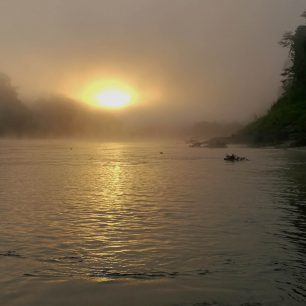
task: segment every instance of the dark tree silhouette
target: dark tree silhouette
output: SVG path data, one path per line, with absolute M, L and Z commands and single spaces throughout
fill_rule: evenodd
M 12 85 L 9 77 L 0 73 L 0 136 L 15 136 L 60 137 L 90 137 L 107 139 L 121 134 L 123 130 L 121 123 L 116 118 L 101 110 L 92 109 L 85 105 L 74 100 L 61 96 L 52 96 L 38 100 L 29 108 L 19 99 L 16 88 Z
M 280 41 L 280 45 L 289 49 L 289 59 L 287 64 L 282 73 L 283 78 L 282 82 L 283 84 L 283 88 L 286 92 L 292 89 L 305 89 L 306 85 L 306 25 L 299 25 L 296 30 L 295 33 L 291 32 L 286 32 L 283 36 L 282 40 Z M 306 11 L 300 16 L 306 18 Z
M 34 128 L 34 123 L 31 112 L 25 107 L 19 99 L 17 93 L 16 88 L 12 86 L 11 82 L 8 76 L 4 74 L 0 73 L 0 135 L 4 135 L 21 136 L 28 133 Z
M 267 114 L 250 123 L 237 135 L 243 140 L 257 144 L 264 145 L 269 145 L 273 144 L 285 146 L 306 146 L 306 24 L 297 27 L 296 32 L 288 32 L 284 34 L 280 44 L 289 49 L 289 53 L 288 62 L 282 73 L 283 79 L 283 93 L 276 102 L 272 105 Z M 306 19 L 306 10 L 302 15 Z

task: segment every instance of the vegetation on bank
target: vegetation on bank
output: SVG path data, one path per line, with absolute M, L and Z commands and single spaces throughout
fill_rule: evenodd
M 19 98 L 17 90 L 13 85 L 9 77 L 0 73 L 0 137 L 15 137 L 20 138 L 24 137 L 45 138 L 79 138 L 103 140 L 127 140 L 173 138 L 178 138 L 182 139 L 194 137 L 197 138 L 207 138 L 222 135 L 228 136 L 240 129 L 242 125 L 236 124 L 225 124 L 214 122 L 208 122 L 204 121 L 189 125 L 165 126 L 160 123 L 153 124 L 147 123 L 139 125 L 136 121 L 134 125 L 130 124 L 123 119 L 101 109 L 93 109 L 85 104 L 63 96 L 50 96 L 26 103 Z
M 63 96 L 50 96 L 45 98 L 41 98 L 29 104 L 21 101 L 15 88 L 7 76 L 0 73 L 0 137 L 90 137 L 107 139 L 116 135 L 122 133 L 122 124 L 112 115 L 101 110 L 96 110 L 78 102 Z
M 289 48 L 289 60 L 288 65 L 284 70 L 282 74 L 283 78 L 283 93 L 279 99 L 275 102 L 266 114 L 251 123 L 234 136 L 234 140 L 245 142 L 256 145 L 275 145 L 298 146 L 306 146 L 306 25 L 297 26 L 295 33 L 287 32 L 283 37 L 280 43 L 283 47 Z M 306 19 L 306 10 L 302 15 Z

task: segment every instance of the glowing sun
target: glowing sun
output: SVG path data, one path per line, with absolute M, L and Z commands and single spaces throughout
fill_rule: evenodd
M 117 88 L 108 88 L 110 89 L 105 89 L 95 95 L 96 104 L 97 104 L 102 107 L 113 108 L 120 108 L 125 107 L 132 102 L 132 95 L 127 91 L 122 90 Z
M 117 80 L 98 80 L 88 83 L 77 91 L 77 98 L 82 101 L 92 106 L 97 108 L 118 109 L 122 109 L 128 107 L 132 105 L 136 102 L 138 96 L 133 88 L 124 83 Z

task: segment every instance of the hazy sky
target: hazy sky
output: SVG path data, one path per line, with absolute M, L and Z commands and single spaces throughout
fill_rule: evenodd
M 300 15 L 306 8 L 306 0 L 114 0 L 110 1 L 96 0 L 0 0 L 0 71 L 9 75 L 23 97 L 32 97 L 50 92 L 59 93 L 76 98 L 79 90 L 97 79 L 115 79 L 132 87 L 139 93 L 138 106 L 126 111 L 126 115 L 139 120 L 155 121 L 246 120 L 266 109 L 279 94 L 280 80 L 279 75 L 286 60 L 287 52 L 277 44 L 283 33 L 304 22 Z

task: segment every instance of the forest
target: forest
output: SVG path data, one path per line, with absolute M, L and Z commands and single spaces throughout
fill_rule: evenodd
M 274 103 L 266 114 L 252 122 L 235 135 L 235 141 L 241 142 L 245 142 L 256 145 L 264 145 L 301 146 L 306 146 L 306 25 L 299 25 L 294 33 L 291 32 L 285 33 L 280 43 L 282 47 L 288 48 L 289 51 L 288 62 L 282 73 L 282 93 L 278 100 Z M 306 19 L 306 11 L 301 15 Z

